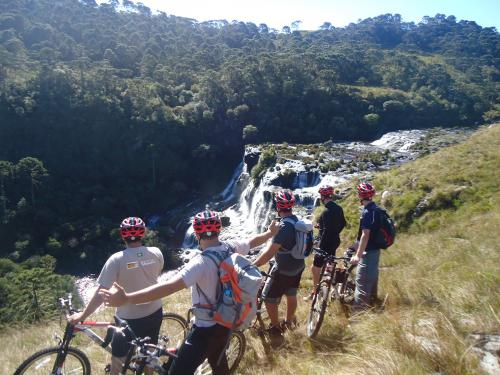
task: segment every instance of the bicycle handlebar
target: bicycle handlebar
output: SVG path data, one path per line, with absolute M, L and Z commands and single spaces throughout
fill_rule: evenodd
M 343 260 L 347 262 L 350 262 L 351 257 L 349 256 L 338 257 L 334 255 L 328 253 L 318 248 L 313 248 L 314 253 L 318 254 L 325 257 L 327 261 L 328 260 L 336 261 L 339 260 Z

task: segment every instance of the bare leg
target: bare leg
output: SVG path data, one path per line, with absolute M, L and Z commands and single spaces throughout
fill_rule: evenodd
M 279 323 L 278 314 L 278 310 L 279 304 L 275 303 L 271 303 L 265 302 L 266 309 L 268 314 L 271 321 L 271 325 L 273 326 L 277 326 Z
M 311 271 L 313 278 L 313 287 L 314 289 L 319 282 L 321 270 L 321 268 L 313 265 L 311 267 Z
M 287 309 L 286 320 L 289 322 L 293 322 L 295 317 L 295 313 L 297 308 L 297 297 L 295 296 L 286 296 L 287 300 Z
M 111 369 L 110 374 L 113 375 L 119 375 L 121 372 L 123 364 L 126 358 L 126 356 L 122 357 L 118 357 L 112 356 L 111 365 Z

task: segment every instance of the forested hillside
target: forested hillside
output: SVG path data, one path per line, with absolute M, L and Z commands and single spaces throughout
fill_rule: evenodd
M 55 256 L 60 270 L 97 269 L 119 243 L 115 226 L 124 216 L 163 213 L 178 204 L 220 191 L 240 158 L 243 145 L 250 142 L 317 142 L 332 139 L 368 139 L 389 130 L 435 126 L 473 125 L 499 117 L 498 93 L 500 36 L 494 28 L 484 28 L 471 21 L 458 21 L 452 16 L 425 17 L 420 24 L 402 22 L 400 15 L 381 15 L 338 29 L 325 22 L 317 31 L 298 31 L 286 26 L 279 33 L 263 24 L 221 21 L 203 22 L 153 12 L 145 6 L 127 1 L 97 5 L 94 0 L 1 0 L 0 7 L 0 215 L 1 255 L 21 262 L 34 254 Z M 161 239 L 168 233 L 160 227 Z

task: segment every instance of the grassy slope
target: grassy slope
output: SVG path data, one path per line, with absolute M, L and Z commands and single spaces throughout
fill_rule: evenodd
M 305 339 L 303 324 L 297 331 L 287 334 L 288 346 L 275 354 L 272 360 L 264 358 L 258 342 L 248 334 L 249 348 L 240 368 L 242 374 L 324 374 L 328 373 L 383 374 L 472 374 L 479 373 L 478 360 L 474 355 L 467 335 L 472 332 L 499 332 L 500 288 L 499 235 L 500 219 L 500 197 L 498 185 L 500 181 L 500 125 L 495 125 L 481 130 L 463 144 L 453 146 L 394 170 L 379 174 L 374 181 L 379 190 L 388 190 L 393 194 L 384 202 L 401 227 L 395 246 L 383 253 L 379 294 L 388 297 L 384 313 L 370 312 L 346 319 L 335 306 L 331 308 L 316 342 Z M 2 351 L 2 363 L 9 374 L 25 355 L 45 346 L 49 343 L 57 322 L 47 326 L 6 332 L 0 335 L 0 339 L 11 344 Z M 355 231 L 358 205 L 352 192 L 342 203 L 351 224 L 345 233 L 344 244 L 348 243 Z M 99 348 L 81 341 L 80 346 L 91 355 L 95 372 L 100 374 L 106 360 Z M 184 312 L 189 303 L 185 293 L 181 299 L 168 298 L 165 303 L 168 311 Z M 304 296 L 311 284 L 310 275 L 306 270 L 300 293 Z M 298 316 L 304 322 L 308 306 L 300 302 Z M 426 207 L 418 216 L 414 215 L 416 204 Z

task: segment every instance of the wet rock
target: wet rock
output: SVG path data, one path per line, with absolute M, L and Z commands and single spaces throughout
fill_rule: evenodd
M 248 148 L 245 150 L 244 161 L 244 162 L 247 166 L 247 170 L 249 173 L 252 169 L 258 162 L 261 152 L 261 150 L 257 148 Z
M 319 183 L 320 176 L 320 172 L 318 169 L 297 171 L 290 169 L 282 169 L 279 174 L 272 177 L 269 181 L 269 185 L 279 186 L 286 189 L 298 189 L 306 187 L 313 186 Z

